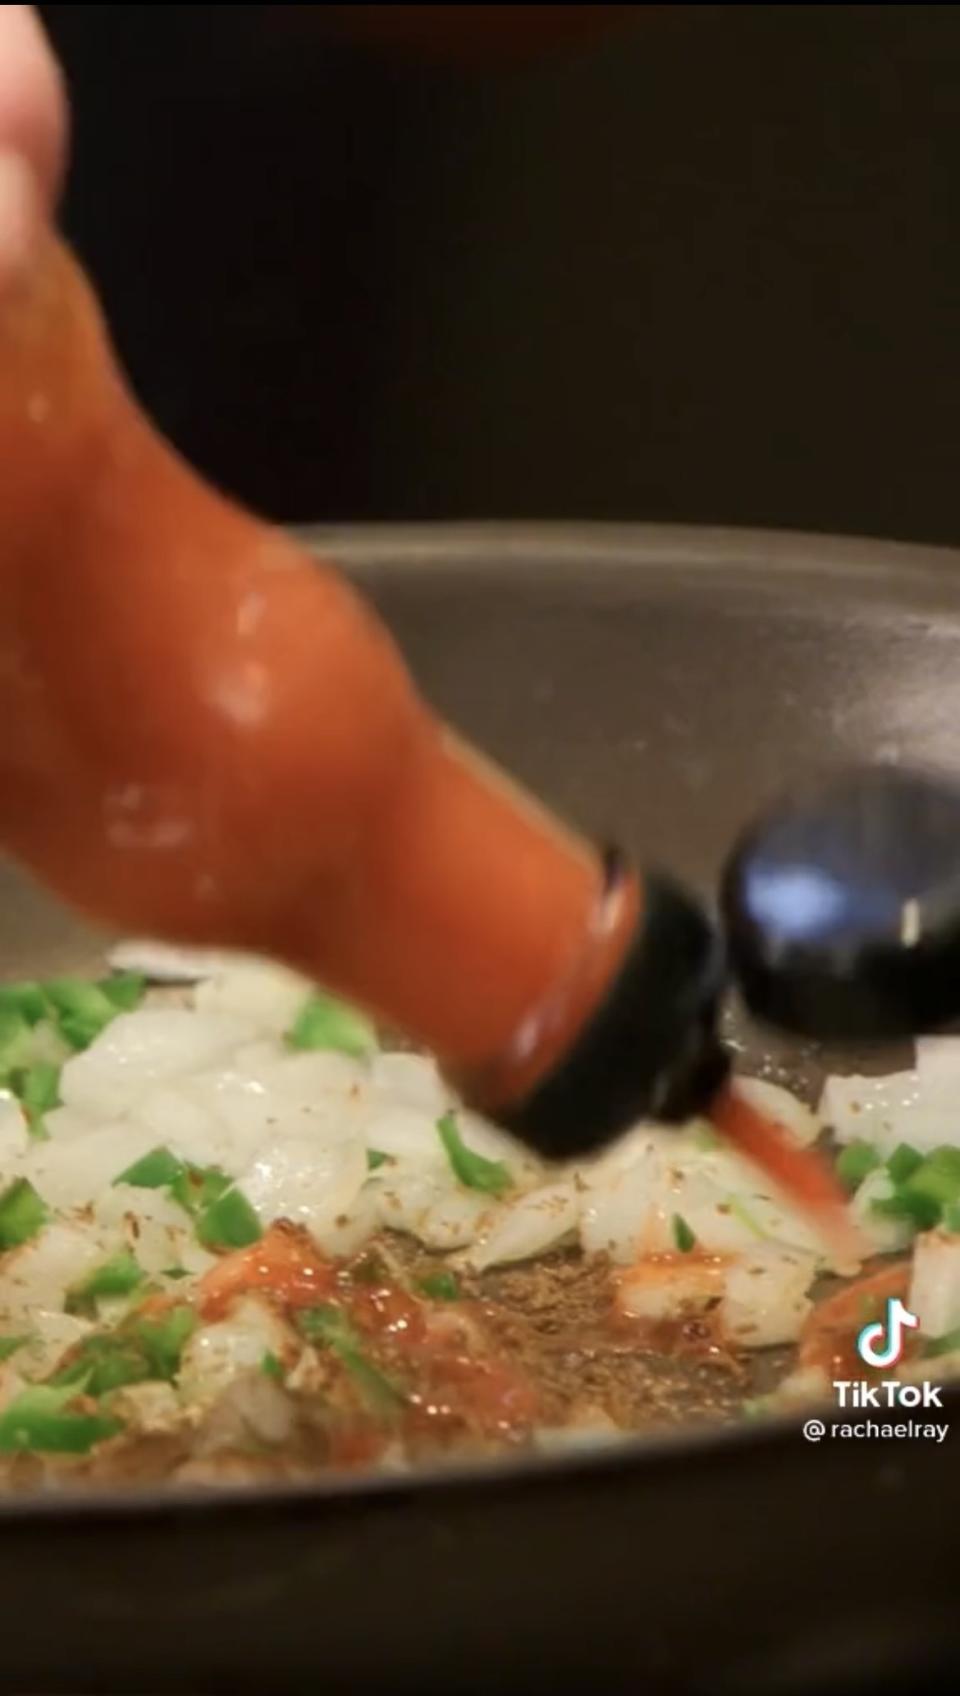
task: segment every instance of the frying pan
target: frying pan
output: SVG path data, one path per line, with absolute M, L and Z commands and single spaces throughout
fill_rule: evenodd
M 956 1449 L 960 1405 L 952 1403 L 953 1442 L 806 1442 L 793 1421 L 640 1440 L 602 1453 L 408 1477 L 240 1491 L 0 1500 L 0 1686 L 13 1692 L 306 1690 L 443 1693 L 507 1690 L 766 1693 L 921 1687 L 926 1676 L 947 1676 L 960 1654 L 960 1478 Z M 710 892 L 724 850 L 742 821 L 787 780 L 854 757 L 960 765 L 960 552 L 808 537 L 666 529 L 513 526 L 324 532 L 312 538 L 368 587 L 397 633 L 428 694 L 452 719 L 583 825 L 679 872 Z M 85 967 L 96 961 L 99 939 L 9 875 L 0 912 L 0 964 L 4 976 Z M 747 1062 L 766 1061 L 813 1089 L 825 1058 L 738 1026 Z

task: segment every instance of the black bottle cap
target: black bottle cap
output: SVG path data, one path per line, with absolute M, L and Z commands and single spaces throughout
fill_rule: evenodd
M 960 788 L 945 780 L 892 766 L 855 770 L 775 808 L 739 841 L 724 872 L 721 902 L 733 970 L 751 1012 L 767 1023 L 824 1041 L 881 1040 L 909 1037 L 941 1026 L 960 1016 Z
M 593 1152 L 641 1117 L 680 1122 L 706 1107 L 728 1074 L 730 1061 L 716 1034 L 717 1009 L 725 978 L 723 951 L 718 932 L 696 900 L 670 880 L 656 874 L 644 881 L 644 904 L 633 942 L 610 990 L 560 1064 L 521 1102 L 495 1115 L 499 1121 L 547 1158 L 561 1159 Z

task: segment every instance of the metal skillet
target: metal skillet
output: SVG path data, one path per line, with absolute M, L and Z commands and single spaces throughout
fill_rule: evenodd
M 459 1691 L 515 1689 L 807 1692 L 918 1684 L 960 1652 L 955 1592 L 960 1486 L 951 1444 L 811 1443 L 789 1421 L 631 1442 L 606 1454 L 356 1484 L 0 1502 L 1 1686 L 12 1691 L 289 1689 Z M 708 893 L 738 827 L 790 779 L 862 759 L 954 766 L 960 755 L 960 554 L 830 539 L 609 527 L 466 528 L 325 533 L 316 540 L 374 595 L 433 700 L 459 725 L 583 826 L 669 866 Z M 0 963 L 4 976 L 81 968 L 97 959 L 99 939 L 11 880 L 1 909 Z M 768 1062 L 811 1092 L 830 1056 L 737 1024 L 748 1063 Z M 869 1064 L 884 1070 L 897 1056 L 873 1053 Z

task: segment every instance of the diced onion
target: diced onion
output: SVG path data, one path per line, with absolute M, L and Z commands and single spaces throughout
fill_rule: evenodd
M 655 1322 L 681 1319 L 707 1310 L 721 1298 L 724 1290 L 725 1262 L 718 1257 L 700 1257 L 692 1255 L 645 1258 L 618 1276 L 617 1299 L 620 1310 L 629 1317 Z
M 802 1146 L 808 1146 L 816 1141 L 823 1127 L 820 1117 L 795 1095 L 782 1086 L 767 1079 L 754 1077 L 738 1077 L 734 1086 L 735 1092 L 751 1105 L 782 1124 Z
M 26 1117 L 18 1100 L 7 1091 L 0 1091 L 0 1173 L 15 1169 L 16 1158 L 28 1149 L 30 1141 Z
M 31 1329 L 32 1317 L 39 1310 L 62 1310 L 68 1289 L 84 1278 L 115 1246 L 93 1232 L 76 1225 L 54 1220 L 29 1241 L 0 1259 L 0 1328 L 5 1333 Z
M 251 1035 L 251 1028 L 246 1022 L 227 1015 L 201 1015 L 186 1008 L 149 1008 L 118 1016 L 97 1037 L 91 1046 L 64 1064 L 59 1088 L 64 1105 L 102 1118 L 112 1118 L 128 1111 L 160 1082 L 184 1076 L 224 1058 Z
M 629 1264 L 643 1254 L 668 1245 L 669 1220 L 661 1203 L 663 1179 L 662 1161 L 655 1149 L 645 1148 L 636 1162 L 613 1175 L 607 1183 L 599 1182 L 589 1188 L 583 1204 L 580 1228 L 581 1241 L 585 1251 L 607 1253 L 616 1263 Z
M 940 1229 L 919 1235 L 915 1245 L 911 1281 L 906 1307 L 919 1319 L 921 1333 L 930 1338 L 940 1338 L 960 1327 L 960 1236 L 953 1236 Z
M 912 1069 L 882 1076 L 831 1076 L 826 1080 L 820 1104 L 820 1116 L 841 1143 L 861 1138 L 871 1143 L 885 1157 L 904 1141 L 922 1153 L 942 1145 L 960 1145 L 960 1037 L 923 1038 L 917 1043 L 916 1064 Z
M 195 993 L 194 1004 L 201 1013 L 229 1014 L 248 1020 L 259 1028 L 281 1036 L 291 1026 L 311 989 L 309 981 L 287 968 L 262 960 L 240 958 L 199 984 Z
M 560 1243 L 576 1229 L 581 1209 L 581 1198 L 573 1182 L 558 1182 L 529 1192 L 516 1200 L 499 1206 L 489 1215 L 490 1223 L 480 1227 L 480 1234 L 474 1245 L 462 1258 L 473 1270 L 481 1271 L 488 1267 L 531 1259 Z
M 775 1244 L 765 1244 L 734 1260 L 726 1272 L 724 1292 L 720 1312 L 725 1335 L 737 1345 L 747 1348 L 762 1348 L 786 1343 L 795 1340 L 812 1305 L 807 1296 L 816 1268 L 815 1258 Z
M 326 1230 L 332 1228 L 339 1217 L 348 1214 L 367 1179 L 368 1171 L 365 1149 L 359 1141 L 336 1143 L 332 1148 L 303 1137 L 278 1140 L 263 1145 L 249 1168 L 240 1175 L 239 1186 L 264 1224 L 280 1217 L 305 1225 L 321 1244 Z
M 227 1319 L 198 1328 L 188 1342 L 183 1352 L 179 1377 L 181 1395 L 189 1402 L 202 1405 L 213 1401 L 242 1373 L 260 1369 L 265 1353 L 281 1356 L 290 1336 L 290 1330 L 265 1302 L 252 1297 L 237 1301 Z

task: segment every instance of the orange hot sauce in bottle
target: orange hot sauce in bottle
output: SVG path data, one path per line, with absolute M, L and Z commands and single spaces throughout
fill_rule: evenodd
M 727 1070 L 713 1027 L 723 968 L 714 931 L 695 903 L 666 880 L 647 881 L 566 829 L 456 736 L 421 700 L 385 628 L 343 578 L 206 486 L 158 435 L 124 386 L 90 288 L 64 245 L 53 236 L 0 303 L 0 711 L 7 729 L 0 750 L 0 842 L 63 898 L 99 921 L 167 938 L 260 951 L 286 960 L 430 1047 L 469 1100 L 553 1155 L 594 1146 L 641 1114 L 682 1115 L 709 1100 Z

